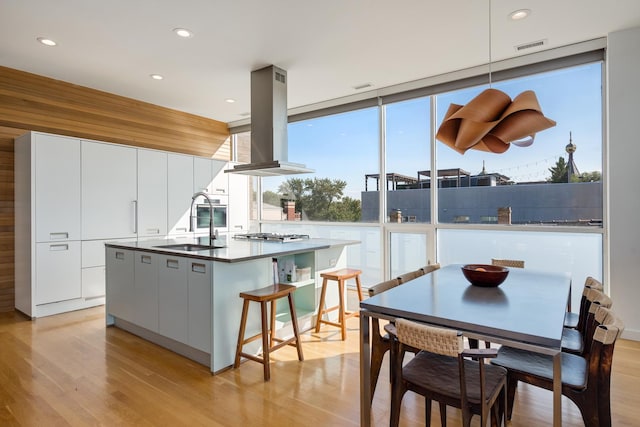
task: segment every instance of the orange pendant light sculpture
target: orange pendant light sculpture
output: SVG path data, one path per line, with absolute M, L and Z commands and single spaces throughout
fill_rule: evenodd
M 462 154 L 471 149 L 495 153 L 503 153 L 509 148 L 511 144 L 524 147 L 532 144 L 536 133 L 554 126 L 556 122 L 544 116 L 541 109 L 534 91 L 524 91 L 513 99 L 502 91 L 489 87 L 465 105 L 454 104 L 450 105 L 436 134 L 436 138 L 456 151 Z M 491 87 L 491 38 L 489 38 L 489 84 Z M 491 35 L 491 0 L 489 0 L 489 32 Z

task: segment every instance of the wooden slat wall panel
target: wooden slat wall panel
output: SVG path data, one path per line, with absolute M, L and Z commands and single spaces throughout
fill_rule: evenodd
M 0 312 L 12 311 L 14 307 L 14 160 L 14 138 L 24 133 L 25 130 L 5 128 L 0 128 Z
M 223 160 L 230 160 L 230 138 L 226 123 L 190 114 L 32 74 L 0 66 L 0 312 L 14 310 L 14 138 L 31 130 L 141 147 L 208 157 Z
M 129 145 L 170 151 L 229 160 L 228 152 L 229 131 L 225 123 L 119 96 L 0 66 L 0 125 L 31 130 L 35 130 Z

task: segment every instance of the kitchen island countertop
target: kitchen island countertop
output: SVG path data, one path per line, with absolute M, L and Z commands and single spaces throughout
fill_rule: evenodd
M 209 237 L 202 237 L 183 239 L 163 239 L 125 242 L 119 241 L 106 242 L 104 246 L 109 247 L 168 254 L 198 259 L 210 260 L 220 262 L 232 263 L 268 257 L 274 257 L 312 251 L 340 246 L 353 245 L 361 242 L 354 240 L 349 240 L 314 238 L 297 241 L 287 242 L 243 240 L 239 240 L 224 236 L 214 240 L 214 246 L 221 246 L 220 248 L 191 251 L 159 247 L 174 244 L 209 244 Z

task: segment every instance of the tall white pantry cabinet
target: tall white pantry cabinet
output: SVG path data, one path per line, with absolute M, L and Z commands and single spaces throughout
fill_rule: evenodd
M 188 236 L 188 213 L 193 193 L 201 186 L 211 192 L 228 193 L 227 175 L 221 169 L 222 162 L 209 159 L 36 132 L 31 132 L 15 139 L 15 308 L 33 318 L 100 305 L 105 303 L 105 241 L 146 239 Z M 248 192 L 233 198 L 248 204 Z M 235 207 L 236 213 L 244 216 L 247 207 Z M 237 187 L 239 191 L 246 191 L 246 183 Z M 237 221 L 248 225 L 248 217 Z

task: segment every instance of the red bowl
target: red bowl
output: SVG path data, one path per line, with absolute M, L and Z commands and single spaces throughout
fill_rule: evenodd
M 509 272 L 508 268 L 500 266 L 481 264 L 468 264 L 461 267 L 463 273 L 466 278 L 472 285 L 486 287 L 495 287 L 504 282 Z

